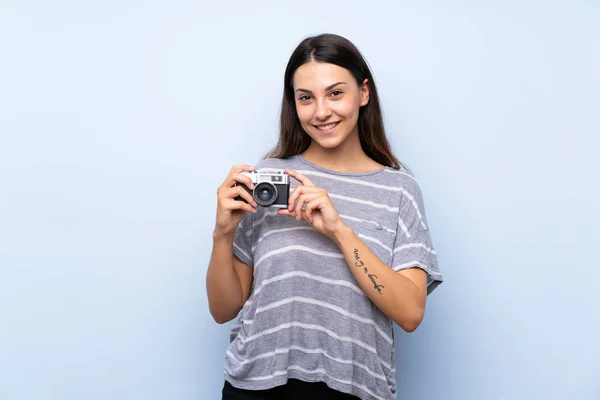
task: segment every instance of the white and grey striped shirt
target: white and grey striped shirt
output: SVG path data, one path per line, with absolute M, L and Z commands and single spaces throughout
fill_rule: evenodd
M 366 399 L 394 399 L 396 391 L 392 321 L 377 308 L 358 286 L 340 250 L 333 242 L 306 223 L 290 217 L 277 215 L 277 210 L 259 207 L 257 214 L 247 213 L 235 233 L 234 254 L 255 270 L 251 293 L 231 331 L 231 342 L 225 358 L 225 379 L 236 387 L 256 390 L 265 389 L 284 384 L 288 378 L 324 382 L 334 389 Z M 307 176 L 316 186 L 325 188 L 342 219 L 379 258 L 396 271 L 413 267 L 420 267 L 428 273 L 428 294 L 443 280 L 438 267 L 437 256 L 431 241 L 421 192 L 413 176 L 404 169 L 396 170 L 386 167 L 380 171 L 368 173 L 344 173 L 323 169 L 298 156 L 287 159 L 266 159 L 257 164 L 256 169 L 292 169 Z M 292 191 L 298 183 L 292 179 Z

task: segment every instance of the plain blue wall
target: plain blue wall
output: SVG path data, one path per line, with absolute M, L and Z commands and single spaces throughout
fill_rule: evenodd
M 222 364 L 230 326 L 214 324 L 208 312 L 204 279 L 210 252 L 217 188 L 233 164 L 256 162 L 275 142 L 284 68 L 292 50 L 305 35 L 333 31 L 353 40 L 369 60 L 379 88 L 389 135 L 398 156 L 414 170 L 423 189 L 432 233 L 446 280 L 430 297 L 425 321 L 415 333 L 397 335 L 399 398 L 432 400 L 600 399 L 600 236 L 598 149 L 600 145 L 600 8 L 591 1 L 549 1 L 289 2 L 120 1 L 83 2 L 2 1 L 0 21 L 0 400 L 218 399 L 222 383 Z

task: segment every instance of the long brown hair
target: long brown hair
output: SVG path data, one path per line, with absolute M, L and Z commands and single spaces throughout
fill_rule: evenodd
M 278 144 L 264 158 L 288 158 L 304 152 L 309 146 L 311 142 L 311 138 L 303 129 L 297 115 L 293 86 L 293 75 L 298 68 L 309 61 L 313 61 L 334 64 L 346 69 L 353 75 L 359 87 L 363 84 L 364 80 L 368 79 L 369 95 L 369 102 L 360 108 L 357 125 L 362 149 L 370 158 L 381 164 L 398 170 L 401 164 L 392 152 L 385 133 L 380 105 L 376 87 L 372 74 L 365 60 L 355 45 L 345 38 L 335 34 L 323 34 L 306 38 L 296 48 L 289 59 L 284 76 L 284 89 L 280 120 L 280 132 Z

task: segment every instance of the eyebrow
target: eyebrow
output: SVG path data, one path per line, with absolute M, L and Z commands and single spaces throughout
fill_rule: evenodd
M 333 88 L 338 85 L 343 84 L 348 84 L 345 82 L 340 82 L 342 81 L 335 83 L 325 88 L 325 91 L 327 91 Z M 306 89 L 299 88 L 295 90 L 297 91 L 295 92 L 301 92 L 312 93 L 311 91 Z

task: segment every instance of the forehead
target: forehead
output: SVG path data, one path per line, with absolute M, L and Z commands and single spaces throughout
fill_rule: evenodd
M 294 89 L 301 88 L 312 90 L 322 89 L 336 82 L 345 82 L 351 85 L 354 80 L 354 78 L 348 70 L 335 64 L 318 62 L 311 61 L 299 67 L 294 74 L 293 79 L 293 83 Z

